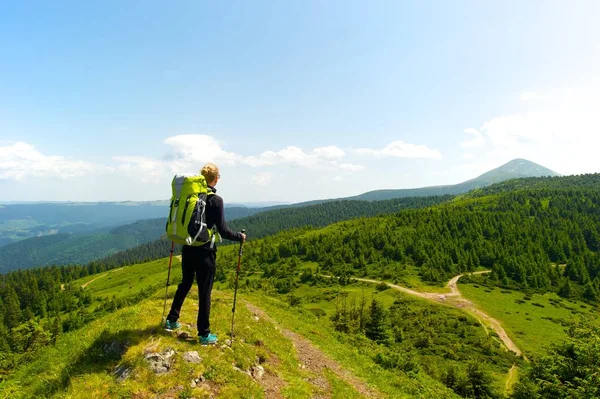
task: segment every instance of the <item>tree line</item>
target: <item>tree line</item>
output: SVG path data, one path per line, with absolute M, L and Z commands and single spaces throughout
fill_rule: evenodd
M 598 302 L 600 289 L 600 186 L 560 189 L 530 189 L 484 196 L 456 201 L 427 209 L 407 210 L 388 216 L 351 220 L 314 231 L 308 229 L 292 231 L 248 243 L 245 260 L 247 267 L 265 271 L 278 266 L 282 259 L 296 257 L 304 261 L 317 261 L 322 272 L 342 277 L 355 276 L 397 280 L 406 275 L 408 266 L 415 266 L 424 281 L 441 284 L 457 274 L 484 268 L 493 270 L 486 278 L 488 283 L 508 288 L 541 292 L 554 291 L 565 297 L 580 298 L 594 302 Z

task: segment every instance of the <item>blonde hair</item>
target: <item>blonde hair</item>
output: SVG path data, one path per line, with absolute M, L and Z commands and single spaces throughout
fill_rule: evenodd
M 203 166 L 200 172 L 205 178 L 207 182 L 212 182 L 216 179 L 219 174 L 219 170 L 217 166 L 213 163 L 207 163 L 207 164 Z

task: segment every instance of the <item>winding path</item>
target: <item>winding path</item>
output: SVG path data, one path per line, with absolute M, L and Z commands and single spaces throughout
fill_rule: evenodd
M 91 280 L 83 284 L 82 284 L 81 288 L 85 289 L 88 285 L 97 280 L 103 277 L 104 277 L 110 273 L 123 270 L 125 268 L 123 267 L 122 267 L 118 269 L 114 269 L 102 274 Z
M 464 275 L 462 274 L 452 278 L 446 285 L 451 291 L 448 293 L 427 293 L 415 291 L 408 288 L 385 282 L 389 287 L 414 296 L 442 303 L 465 310 L 477 318 L 484 326 L 488 326 L 497 333 L 505 347 L 516 354 L 517 356 L 521 356 L 522 352 L 510 338 L 502 326 L 500 322 L 483 311 L 476 307 L 474 303 L 463 297 L 458 288 L 457 282 Z M 353 280 L 372 283 L 381 284 L 382 281 L 358 278 L 353 278 Z M 489 273 L 490 270 L 469 273 L 472 274 L 482 274 Z

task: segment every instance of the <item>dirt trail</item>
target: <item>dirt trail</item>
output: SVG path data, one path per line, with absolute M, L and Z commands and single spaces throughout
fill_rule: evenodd
M 517 367 L 514 363 L 513 365 L 509 371 L 507 381 L 506 379 L 505 388 L 505 393 L 507 394 L 511 393 L 512 389 L 512 387 L 516 381 L 517 379 L 517 375 L 518 371 Z
M 104 277 L 110 273 L 113 272 L 120 271 L 124 269 L 124 267 L 118 269 L 114 269 L 95 278 L 85 283 L 80 287 L 82 288 L 86 288 L 88 285 L 97 280 L 100 278 Z
M 327 368 L 339 377 L 354 387 L 361 397 L 368 398 L 381 398 L 382 395 L 372 390 L 362 381 L 357 378 L 349 371 L 345 369 L 337 362 L 329 357 L 312 344 L 309 340 L 298 334 L 283 328 L 264 311 L 250 303 L 246 303 L 247 308 L 256 315 L 265 319 L 277 326 L 282 331 L 283 335 L 290 339 L 295 347 L 297 356 L 302 368 L 306 369 L 313 373 L 315 377 L 308 381 L 321 391 L 321 395 L 315 396 L 313 398 L 332 398 L 331 387 L 324 373 Z M 265 390 L 266 398 L 271 399 L 280 398 L 282 394 L 277 390 L 272 390 L 272 386 L 270 390 Z
M 434 301 L 447 304 L 464 310 L 475 316 L 484 326 L 488 326 L 494 330 L 498 335 L 507 349 L 513 352 L 519 356 L 523 354 L 521 351 L 509 337 L 499 321 L 493 318 L 478 308 L 470 301 L 464 298 L 458 289 L 457 282 L 463 276 L 462 274 L 452 278 L 446 285 L 451 291 L 445 294 L 435 293 L 427 293 L 415 291 L 404 287 L 389 283 L 385 283 L 392 288 L 406 293 L 412 295 Z M 382 282 L 375 280 L 358 278 L 354 278 L 354 280 L 379 284 Z M 491 272 L 489 270 L 471 273 L 474 274 L 482 274 Z

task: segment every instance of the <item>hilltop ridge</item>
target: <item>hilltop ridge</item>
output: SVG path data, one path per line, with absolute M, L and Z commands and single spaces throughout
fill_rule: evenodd
M 418 196 L 451 195 L 462 194 L 475 189 L 484 187 L 511 179 L 529 177 L 556 176 L 561 176 L 559 174 L 549 169 L 530 161 L 523 159 L 514 159 L 507 163 L 485 173 L 477 177 L 455 185 L 445 185 L 406 189 L 391 189 L 370 191 L 353 197 L 348 197 L 348 199 L 366 200 L 370 201 L 397 198 Z

